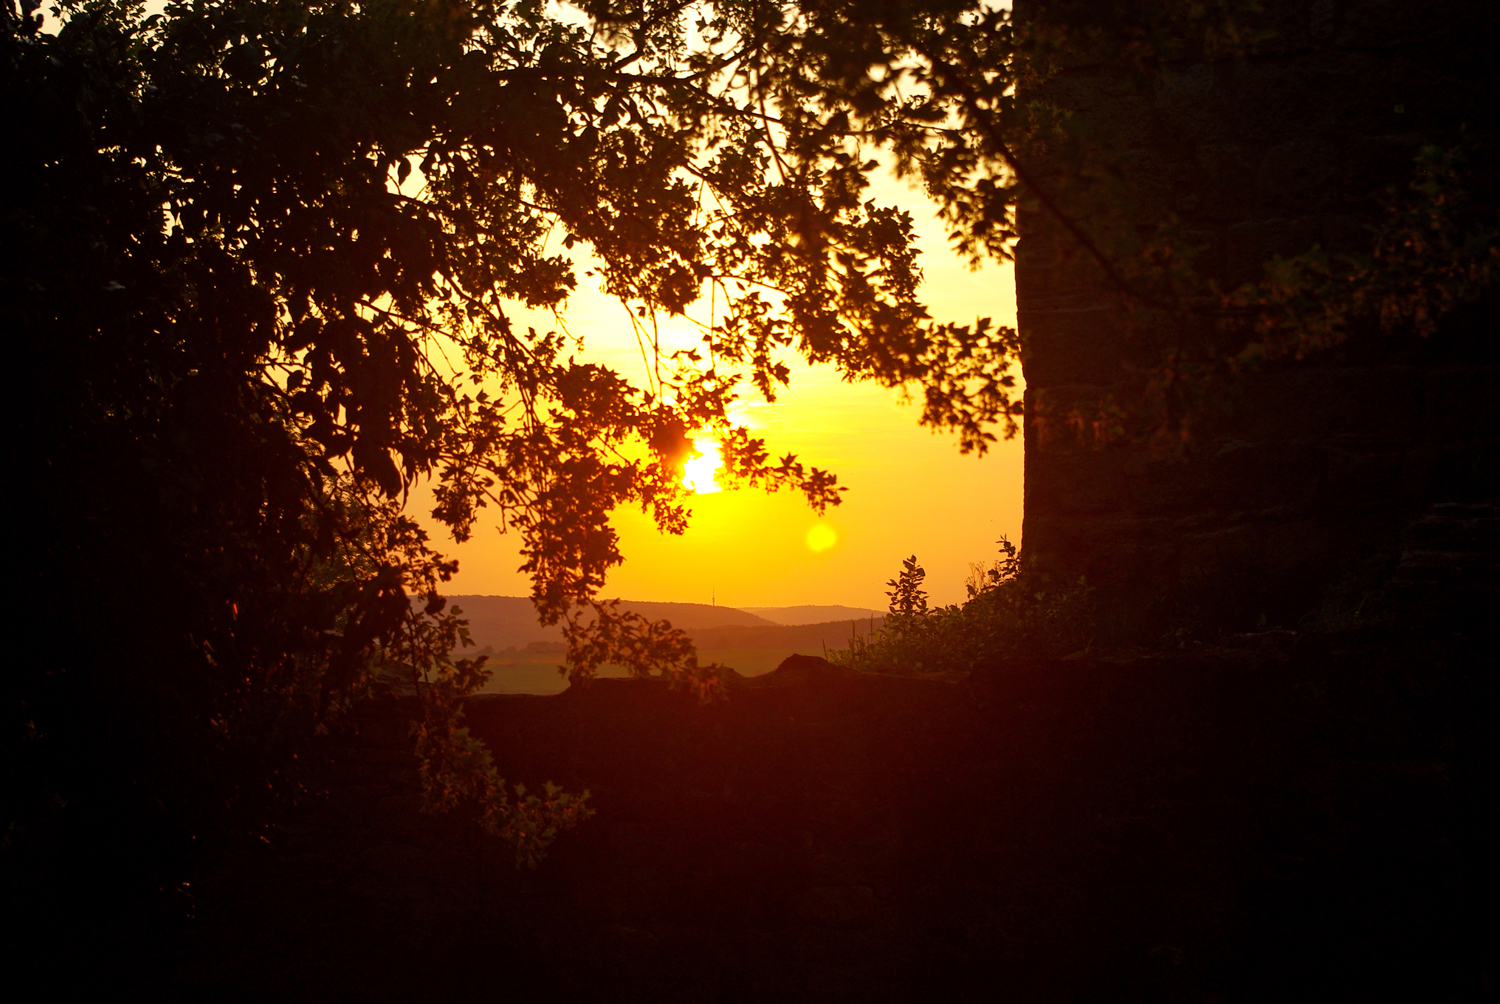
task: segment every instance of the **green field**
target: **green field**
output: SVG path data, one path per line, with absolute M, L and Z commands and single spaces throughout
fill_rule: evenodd
M 556 694 L 567 688 L 567 680 L 557 671 L 561 656 L 555 654 L 523 653 L 491 656 L 487 664 L 492 671 L 492 677 L 480 693 L 494 694 Z M 705 649 L 698 651 L 701 664 L 716 663 L 729 666 L 746 676 L 756 676 L 773 670 L 791 653 L 772 649 Z M 599 674 L 604 677 L 625 677 L 627 673 L 619 667 L 607 666 Z

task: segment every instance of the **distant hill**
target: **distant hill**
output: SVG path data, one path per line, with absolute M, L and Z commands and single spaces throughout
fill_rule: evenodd
M 534 608 L 527 597 L 469 595 L 449 596 L 449 605 L 460 607 L 468 621 L 475 647 L 482 650 L 487 647 L 497 651 L 510 647 L 522 648 L 534 642 L 561 642 L 561 631 L 556 627 L 547 628 L 538 624 Z M 622 607 L 654 620 L 669 620 L 674 626 L 690 631 L 727 627 L 776 627 L 774 621 L 738 609 L 701 604 L 623 601 Z
M 848 647 L 851 634 L 869 635 L 872 621 L 867 617 L 832 621 L 812 624 L 747 626 L 731 625 L 688 631 L 699 650 L 775 650 L 787 655 L 798 653 L 809 655 L 821 655 L 825 647 L 829 650 Z M 883 615 L 874 618 L 873 626 L 878 629 L 885 619 Z
M 837 605 L 801 605 L 784 607 L 742 607 L 738 609 L 781 625 L 801 625 L 822 624 L 841 620 L 882 618 L 886 611 Z
M 688 631 L 734 625 L 743 626 L 760 626 L 775 625 L 776 621 L 739 608 L 723 607 L 702 604 L 629 601 L 621 601 L 622 607 L 655 620 L 668 619 L 674 626 Z

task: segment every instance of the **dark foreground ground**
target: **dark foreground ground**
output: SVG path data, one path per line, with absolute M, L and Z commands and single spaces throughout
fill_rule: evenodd
M 1059 1001 L 1492 1000 L 1493 881 L 1483 868 L 1493 853 L 1488 756 L 1494 666 L 1472 641 L 1453 635 L 1416 640 L 1374 634 L 1241 638 L 1238 647 L 1129 658 L 997 663 L 959 682 L 854 675 L 814 660 L 788 666 L 707 709 L 648 682 L 606 681 L 556 696 L 476 698 L 468 717 L 511 779 L 591 788 L 598 816 L 562 839 L 539 871 L 522 873 L 460 821 L 418 814 L 404 709 L 393 702 L 364 708 L 360 736 L 341 742 L 328 797 L 279 829 L 270 843 L 241 847 L 198 883 L 193 921 L 102 932 L 47 962 L 47 985 L 102 980 L 113 998 L 260 1001 L 574 1000 L 583 1001 Z

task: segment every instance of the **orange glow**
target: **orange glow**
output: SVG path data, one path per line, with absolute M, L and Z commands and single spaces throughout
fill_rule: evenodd
M 843 503 L 820 518 L 793 492 L 770 494 L 751 488 L 727 490 L 714 479 L 720 468 L 719 445 L 706 435 L 695 442 L 702 455 L 684 465 L 691 524 L 682 536 L 663 535 L 638 507 L 622 507 L 611 518 L 625 562 L 610 571 L 603 596 L 640 600 L 699 602 L 731 606 L 838 604 L 884 609 L 884 583 L 900 571 L 902 559 L 915 553 L 928 573 L 925 583 L 933 603 L 961 602 L 970 563 L 994 559 L 1000 536 L 1021 540 L 1022 445 L 1019 439 L 996 444 L 985 458 L 959 455 L 953 436 L 919 427 L 921 390 L 908 403 L 897 391 L 846 382 L 827 366 L 810 366 L 788 355 L 792 383 L 768 406 L 751 389 L 732 407 L 732 417 L 762 439 L 773 458 L 794 451 L 802 463 L 832 471 L 847 488 Z M 971 324 L 980 316 L 1008 326 L 1016 323 L 1013 269 L 992 264 L 975 273 L 946 249 L 945 228 L 919 194 L 886 177 L 867 193 L 878 202 L 911 211 L 922 249 L 923 295 L 935 320 Z M 425 515 L 432 509 L 430 486 L 418 485 L 409 510 L 427 525 L 439 550 L 461 562 L 451 592 L 520 596 L 529 593 L 530 581 L 520 573 L 519 534 L 495 532 L 493 510 L 483 511 L 475 534 L 461 546 Z M 629 313 L 584 274 L 593 266 L 579 246 L 571 252 L 581 284 L 565 308 L 567 330 L 586 342 L 580 356 L 646 385 L 642 354 Z M 657 331 L 663 351 L 700 347 L 702 327 L 685 317 L 661 317 Z M 511 321 L 545 330 L 558 327 L 554 317 L 515 308 Z M 708 300 L 687 309 L 698 323 L 710 322 Z

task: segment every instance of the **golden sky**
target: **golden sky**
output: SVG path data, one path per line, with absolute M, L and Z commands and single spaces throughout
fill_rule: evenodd
M 637 600 L 716 603 L 729 606 L 840 604 L 885 609 L 884 583 L 899 572 L 902 558 L 914 553 L 928 573 L 926 585 L 934 603 L 960 602 L 970 562 L 990 561 L 1002 534 L 1019 543 L 1022 517 L 1022 450 L 1019 438 L 998 443 L 984 458 L 959 455 L 955 437 L 918 426 L 919 406 L 900 402 L 900 393 L 865 384 L 844 384 L 831 368 L 799 364 L 773 406 L 748 391 L 744 407 L 736 412 L 775 456 L 794 451 L 804 463 L 832 470 L 847 488 L 842 505 L 817 518 L 796 495 L 747 489 L 694 495 L 692 526 L 681 537 L 663 536 L 639 510 L 618 510 L 613 517 L 626 561 L 611 572 L 604 595 Z M 872 192 L 876 200 L 911 210 L 921 239 L 924 297 L 935 320 L 969 323 L 985 315 L 1004 325 L 1015 325 L 1014 277 L 1011 267 L 989 264 L 976 274 L 948 250 L 929 203 L 904 183 L 882 176 Z M 458 546 L 429 518 L 430 493 L 414 490 L 409 508 L 427 524 L 439 549 L 461 563 L 450 589 L 453 594 L 525 595 L 530 585 L 518 568 L 518 538 L 481 521 L 470 541 Z M 579 267 L 579 287 L 564 312 L 569 332 L 584 339 L 585 357 L 640 381 L 644 366 L 624 307 L 597 292 L 597 281 L 584 275 Z M 680 319 L 663 327 L 674 348 L 697 344 L 697 330 Z M 545 330 L 555 325 L 550 315 L 531 317 L 518 308 L 513 320 Z

